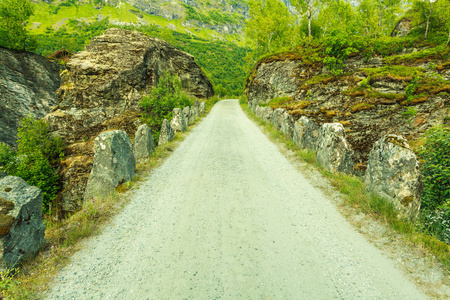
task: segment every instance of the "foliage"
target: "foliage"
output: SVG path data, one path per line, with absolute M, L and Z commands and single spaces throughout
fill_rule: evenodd
M 34 40 L 28 33 L 26 26 L 26 22 L 33 13 L 33 7 L 29 1 L 30 0 L 0 0 L 0 45 L 11 49 L 20 50 L 33 50 L 37 46 Z
M 185 20 L 194 20 L 199 21 L 203 23 L 213 25 L 217 25 L 229 23 L 233 24 L 245 21 L 242 16 L 236 13 L 231 13 L 225 12 L 221 10 L 215 9 L 211 9 L 205 12 L 203 12 L 187 4 L 183 4 L 183 6 L 186 10 L 186 15 Z
M 23 179 L 30 185 L 36 186 L 41 189 L 43 196 L 43 212 L 48 213 L 52 202 L 56 197 L 59 187 L 59 178 L 57 172 L 57 164 L 64 151 L 64 145 L 60 138 L 51 136 L 49 130 L 48 125 L 42 120 L 36 120 L 30 117 L 22 119 L 18 132 L 17 149 L 16 151 L 4 144 L 0 144 L 0 170 L 5 171 L 10 175 L 17 176 Z
M 171 120 L 173 109 L 177 107 L 182 109 L 187 106 L 191 106 L 193 104 L 193 100 L 184 92 L 182 90 L 181 82 L 177 76 L 178 75 L 171 75 L 168 71 L 162 76 L 160 77 L 157 86 L 152 89 L 149 95 L 144 96 L 140 103 L 141 108 L 144 110 L 143 121 L 148 124 L 152 131 L 154 140 L 157 145 L 159 139 L 160 129 L 164 119 Z
M 424 227 L 443 241 L 450 244 L 450 129 L 447 127 L 438 127 L 430 129 L 427 133 L 427 140 L 420 153 L 420 157 L 423 161 L 422 166 L 422 173 L 424 181 L 424 186 L 422 198 L 421 213 L 424 223 Z
M 402 116 L 403 118 L 408 120 L 408 122 L 412 122 L 410 121 L 416 116 L 417 112 L 418 111 L 414 108 L 416 107 L 409 106 L 411 107 L 407 107 L 405 111 L 402 114 Z
M 272 53 L 280 50 L 286 47 L 286 43 L 289 47 L 288 41 L 292 39 L 293 27 L 293 20 L 286 6 L 281 2 L 277 0 L 252 0 L 249 2 L 250 12 L 249 10 L 250 18 L 246 24 L 245 33 L 255 51 L 254 55 L 257 57 L 268 53 Z
M 332 35 L 328 36 L 325 42 L 327 46 L 325 52 L 327 55 L 323 61 L 326 66 L 333 75 L 337 76 L 342 74 L 344 66 L 344 60 L 352 53 L 359 51 L 353 47 L 354 43 L 351 37 L 339 31 L 335 31 Z

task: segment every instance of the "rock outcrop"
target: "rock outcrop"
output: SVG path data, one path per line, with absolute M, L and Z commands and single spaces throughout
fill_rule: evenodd
M 350 146 L 346 140 L 345 135 L 345 130 L 341 123 L 328 123 L 321 126 L 319 134 L 316 155 L 318 163 L 326 170 L 333 173 L 341 172 L 342 173 L 352 174 L 353 172 L 354 163 Z
M 421 197 L 423 186 L 422 176 L 419 169 L 419 163 L 416 156 L 405 139 L 401 136 L 395 135 L 386 135 L 375 143 L 371 152 L 370 152 L 368 164 L 364 180 L 365 187 L 370 191 L 393 202 L 395 206 L 403 217 L 414 218 L 418 215 L 421 202 Z
M 151 130 L 147 124 L 142 124 L 138 129 L 135 135 L 134 142 L 134 152 L 136 163 L 140 163 L 151 156 L 151 155 L 155 150 L 155 146 Z
M 187 126 L 183 111 L 179 108 L 174 108 L 173 113 L 173 117 L 170 123 L 170 125 L 172 128 L 174 132 L 182 132 L 186 131 Z
M 450 64 L 433 56 L 413 60 L 402 57 L 421 49 L 404 49 L 393 62 L 379 56 L 375 56 L 367 60 L 361 55 L 357 56 L 353 55 L 345 61 L 344 75 L 336 77 L 329 73 L 322 62 L 310 62 L 304 53 L 283 53 L 268 57 L 258 62 L 247 81 L 245 90 L 250 108 L 262 103 L 267 103 L 275 97 L 290 97 L 291 101 L 272 106 L 272 108 L 284 108 L 297 120 L 302 116 L 307 117 L 319 126 L 325 123 L 341 123 L 346 131 L 346 139 L 353 149 L 355 162 L 364 170 L 367 165 L 368 157 L 374 143 L 386 134 L 401 134 L 410 141 L 421 138 L 428 129 L 437 124 L 449 123 L 450 117 L 448 111 L 450 104 Z M 414 71 L 422 74 L 418 76 L 429 78 L 425 83 L 418 86 L 411 101 L 407 101 L 406 89 L 414 76 Z M 441 77 L 448 82 L 431 79 Z M 436 65 L 435 69 L 430 68 L 432 62 Z M 401 70 L 405 73 L 399 73 L 395 70 Z
M 59 68 L 57 64 L 52 63 L 46 59 L 36 54 L 25 52 L 18 52 L 7 49 L 0 48 L 0 141 L 10 145 L 15 145 L 17 137 L 17 130 L 20 123 L 21 119 L 29 115 L 38 118 L 44 117 L 58 102 L 55 92 L 60 86 Z
M 18 177 L 8 176 L 0 180 L 0 215 L 1 239 L 3 250 L 3 259 L 8 269 L 15 268 L 27 260 L 35 257 L 45 242 L 44 236 L 45 232 L 45 227 L 42 221 L 42 192 L 36 187 L 29 186 L 25 181 Z
M 62 191 L 59 196 L 60 209 L 63 213 L 76 210 L 81 206 L 87 181 L 93 165 L 93 140 L 102 132 L 109 130 L 124 130 L 132 140 L 140 124 L 141 110 L 139 103 L 143 95 L 151 89 L 165 72 L 176 74 L 181 80 L 183 90 L 196 97 L 207 98 L 213 94 L 212 86 L 192 56 L 175 48 L 164 41 L 135 32 L 114 28 L 105 31 L 104 35 L 93 38 L 90 45 L 86 46 L 85 50 L 74 55 L 67 64 L 67 69 L 62 74 L 62 86 L 57 90 L 58 106 L 45 117 L 49 124 L 52 132 L 61 136 L 68 146 L 64 160 L 61 165 Z
M 302 116 L 300 119 L 295 122 L 294 127 L 293 142 L 301 149 L 307 149 L 312 151 L 316 151 L 317 145 L 320 129 L 315 123 L 306 117 Z
M 112 193 L 117 186 L 121 184 L 132 180 L 135 173 L 136 162 L 131 142 L 126 132 L 119 130 L 115 130 L 102 133 L 95 139 L 94 150 L 94 158 L 93 167 L 88 180 L 84 196 L 84 201 L 90 201 L 92 198 L 97 199 L 102 199 Z
M 174 132 L 168 121 L 165 119 L 164 118 L 160 133 L 159 139 L 158 146 L 161 146 L 166 144 L 174 139 Z

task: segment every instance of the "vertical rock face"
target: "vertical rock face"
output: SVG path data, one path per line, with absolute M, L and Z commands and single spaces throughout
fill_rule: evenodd
M 183 111 L 179 108 L 174 108 L 173 113 L 173 117 L 170 123 L 171 126 L 174 132 L 182 132 L 186 131 L 186 126 L 187 128 L 186 122 Z
M 294 121 L 292 116 L 286 111 L 285 111 L 282 116 L 281 132 L 285 134 L 289 139 L 293 139 L 294 125 Z
M 286 111 L 287 110 L 282 108 L 278 108 L 273 111 L 271 122 L 274 127 L 276 127 L 277 130 L 281 131 L 283 116 Z
M 139 163 L 146 159 L 150 157 L 150 156 L 155 150 L 155 146 L 151 130 L 147 124 L 142 124 L 138 129 L 135 135 L 134 142 L 134 151 L 136 162 Z
M 160 133 L 159 139 L 158 146 L 161 146 L 166 144 L 174 139 L 174 132 L 168 121 L 165 119 L 164 118 Z
M 183 111 L 184 116 L 186 123 L 187 126 L 191 125 L 190 124 L 189 115 L 190 117 L 190 107 L 188 106 L 184 108 Z
M 88 180 L 84 197 L 85 202 L 90 200 L 91 198 L 100 199 L 104 198 L 114 191 L 114 188 L 123 183 L 132 180 L 135 173 L 135 169 L 136 163 L 131 142 L 126 132 L 119 130 L 115 130 L 102 133 L 95 139 L 94 150 L 94 160 L 93 167 Z
M 25 181 L 18 177 L 8 176 L 0 180 L 0 206 L 2 210 L 0 213 L 0 219 L 2 231 L 3 258 L 6 264 L 7 268 L 15 268 L 28 259 L 35 257 L 44 243 L 45 226 L 42 221 L 42 192 L 36 187 L 29 186 Z
M 17 138 L 17 130 L 21 119 L 29 115 L 37 118 L 41 118 L 51 111 L 52 106 L 57 105 L 58 101 L 55 92 L 60 85 L 59 67 L 55 64 L 40 56 L 32 53 L 26 53 L 13 51 L 8 49 L 0 48 L 0 141 L 10 145 L 14 145 Z
M 316 154 L 317 160 L 322 167 L 329 172 L 336 173 L 338 172 L 351 174 L 353 171 L 354 162 L 352 157 L 352 153 L 350 146 L 346 140 L 344 127 L 338 123 L 328 123 L 322 125 L 319 134 Z
M 368 190 L 378 195 L 391 201 L 399 211 L 401 216 L 412 218 L 416 217 L 420 209 L 421 197 L 423 186 L 422 177 L 419 168 L 419 163 L 416 156 L 409 146 L 406 140 L 402 136 L 392 135 L 386 135 L 375 143 L 369 157 L 368 165 L 364 180 L 364 184 Z
M 295 122 L 294 126 L 294 130 L 293 139 L 298 148 L 305 149 L 316 151 L 320 128 L 312 121 L 303 115 L 300 119 Z

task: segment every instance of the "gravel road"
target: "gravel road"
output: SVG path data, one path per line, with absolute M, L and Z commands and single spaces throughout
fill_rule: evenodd
M 52 290 L 46 295 L 48 299 L 421 299 L 426 297 L 394 267 L 393 263 L 352 228 L 320 190 L 316 188 L 280 153 L 278 149 L 241 110 L 236 100 L 218 102 L 211 112 L 192 132 L 165 163 L 154 171 L 133 194 L 133 199 L 102 233 L 86 242 L 82 250 L 75 254 L 70 263 L 56 278 Z

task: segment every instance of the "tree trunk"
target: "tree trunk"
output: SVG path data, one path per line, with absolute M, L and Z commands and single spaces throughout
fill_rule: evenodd
M 425 35 L 425 39 L 427 39 L 429 28 L 429 26 L 430 16 L 427 17 L 426 28 Z
M 449 46 L 450 44 L 450 28 L 449 30 L 449 34 L 448 39 L 446 45 L 447 46 Z
M 308 35 L 310 39 L 312 35 L 311 30 L 311 13 L 309 13 L 308 16 Z

